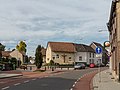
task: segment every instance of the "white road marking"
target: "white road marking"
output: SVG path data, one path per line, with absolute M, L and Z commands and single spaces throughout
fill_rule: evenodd
M 76 81 L 75 84 L 77 83 Z
M 35 80 L 37 79 L 33 79 L 31 80 Z
M 26 81 L 23 82 L 25 83 L 30 82 L 28 81 L 30 80 L 26 80 Z
M 3 88 L 1 89 L 3 90 L 8 89 L 10 87 L 8 86 Z
M 20 83 L 15 83 L 17 84 L 13 84 L 16 86 L 22 84 Z
M 72 86 L 75 87 L 75 84 Z

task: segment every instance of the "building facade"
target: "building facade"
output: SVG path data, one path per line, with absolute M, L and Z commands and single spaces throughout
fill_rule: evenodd
M 75 44 L 76 51 L 75 56 L 75 63 L 84 63 L 88 65 L 92 63 L 97 64 L 98 64 L 98 61 L 96 59 L 96 55 L 94 49 L 92 47 L 82 44 Z
M 10 55 L 12 57 L 16 58 L 18 62 L 18 63 L 23 64 L 24 64 L 25 60 L 25 54 L 22 53 L 17 50 L 15 50 L 11 52 Z
M 111 69 L 112 75 L 113 75 L 115 79 L 120 79 L 120 74 L 119 76 L 120 70 L 119 66 L 120 60 L 120 0 L 113 0 L 111 5 L 111 9 L 110 13 L 109 22 L 107 24 L 109 32 L 109 38 L 111 45 L 111 54 L 112 52 L 110 60 L 111 64 Z
M 47 63 L 51 62 L 49 61 L 52 60 L 56 63 L 63 64 L 73 64 L 75 59 L 73 58 L 75 58 L 74 53 L 76 52 L 75 49 L 74 44 L 73 43 L 65 42 L 48 42 L 47 46 L 46 55 L 46 63 Z

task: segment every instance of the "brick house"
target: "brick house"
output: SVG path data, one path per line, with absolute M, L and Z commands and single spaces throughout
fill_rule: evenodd
M 109 32 L 109 38 L 111 45 L 111 50 L 112 54 L 110 60 L 110 69 L 112 73 L 112 75 L 113 75 L 115 79 L 119 79 L 120 81 L 120 73 L 119 75 L 120 71 L 120 67 L 119 69 L 120 63 L 120 0 L 113 0 L 111 6 L 111 8 L 109 20 L 107 24 L 107 25 Z

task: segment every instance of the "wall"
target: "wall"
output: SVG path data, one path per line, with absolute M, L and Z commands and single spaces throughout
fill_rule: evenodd
M 23 63 L 23 55 L 18 51 L 16 50 L 10 53 L 11 58 L 12 57 L 16 58 L 16 59 L 21 61 L 22 65 Z
M 48 44 L 46 52 L 46 63 L 49 63 L 51 59 L 52 60 L 51 56 L 52 57 L 50 45 Z
M 74 53 L 70 53 L 62 52 L 52 52 L 52 61 L 53 59 L 55 63 L 64 64 L 73 64 L 75 59 Z M 65 56 L 65 63 L 64 60 L 64 54 Z M 59 55 L 59 59 L 58 57 Z M 53 58 L 54 56 L 54 60 Z M 57 57 L 57 55 L 58 55 L 58 56 Z

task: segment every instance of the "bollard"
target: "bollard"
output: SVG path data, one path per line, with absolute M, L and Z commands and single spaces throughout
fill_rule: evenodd
M 69 71 L 69 66 L 68 69 Z
M 52 71 L 54 71 L 54 68 L 52 66 Z
M 46 70 L 46 65 L 45 67 L 45 72 Z

